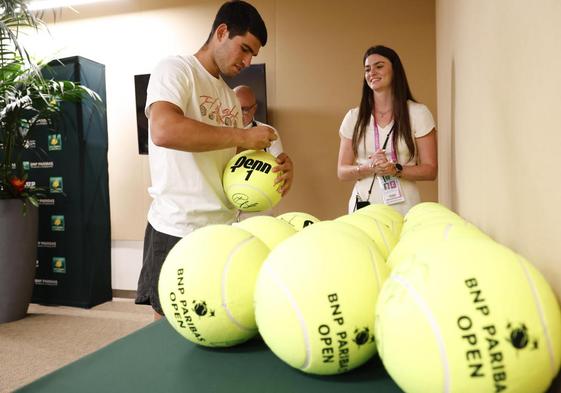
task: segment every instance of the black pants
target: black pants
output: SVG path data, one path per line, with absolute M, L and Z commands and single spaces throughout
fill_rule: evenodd
M 158 281 L 161 268 L 169 252 L 181 238 L 165 234 L 157 231 L 148 223 L 145 232 L 143 252 L 143 264 L 138 282 L 137 293 L 135 301 L 136 304 L 150 304 L 157 313 L 163 315 L 158 293 Z

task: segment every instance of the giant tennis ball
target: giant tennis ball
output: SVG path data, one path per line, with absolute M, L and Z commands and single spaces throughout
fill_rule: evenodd
M 262 263 L 269 251 L 267 247 L 262 241 L 243 229 L 227 225 L 212 225 L 194 231 L 179 241 L 169 253 L 161 269 L 158 286 L 159 296 L 165 316 L 171 325 L 184 337 L 197 344 L 213 347 L 224 347 L 238 344 L 252 338 L 257 332 L 254 315 L 253 298 L 256 278 Z
M 339 217 L 334 221 L 339 222 L 344 222 L 353 225 L 362 230 L 375 242 L 384 259 L 387 259 L 387 257 L 398 241 L 398 237 L 393 233 L 389 227 L 383 224 L 371 216 L 362 215 L 353 213 Z
M 559 370 L 561 361 L 561 313 L 553 292 L 541 274 L 523 258 L 498 243 L 474 237 L 469 237 L 419 251 L 396 267 L 384 285 L 377 302 L 376 339 L 380 355 L 389 374 L 405 392 L 544 392 Z
M 269 216 L 255 216 L 246 219 L 238 223 L 233 224 L 251 233 L 262 241 L 271 250 L 275 248 L 280 243 L 297 232 L 295 228 L 288 223 Z
M 271 171 L 273 167 L 277 166 L 274 156 L 269 153 L 262 151 L 248 150 L 240 153 L 233 157 L 227 164 L 223 174 L 223 187 L 227 197 L 236 208 L 242 211 L 252 212 L 265 211 L 275 206 L 281 200 L 281 195 L 278 190 L 279 185 L 274 182 L 279 173 Z
M 452 241 L 456 241 L 472 237 L 476 237 L 493 242 L 493 240 L 473 225 L 465 221 L 451 222 L 438 220 L 421 225 L 415 230 L 406 231 L 401 237 L 390 253 L 387 259 L 388 266 L 392 269 L 402 261 L 407 259 L 421 250 L 433 249 L 444 243 Z
M 410 217 L 419 214 L 423 213 L 450 212 L 450 209 L 444 205 L 437 202 L 421 202 L 411 207 L 405 216 L 409 216 Z
M 319 222 L 320 220 L 314 216 L 307 213 L 301 212 L 290 212 L 279 215 L 275 218 L 285 221 L 294 227 L 298 231 L 299 231 L 312 224 Z
M 409 232 L 421 228 L 425 225 L 438 222 L 443 223 L 462 223 L 466 221 L 464 219 L 441 204 L 433 202 L 423 202 L 412 207 L 404 218 L 401 236 L 405 236 Z
M 265 342 L 278 357 L 288 364 L 306 373 L 321 374 L 336 374 L 346 372 L 366 362 L 376 351 L 373 334 L 374 328 L 374 310 L 376 298 L 387 271 L 383 260 L 370 239 L 356 229 L 347 224 L 327 223 L 322 222 L 311 226 L 287 239 L 276 247 L 269 255 L 263 265 L 258 277 L 255 294 L 255 308 L 257 325 Z
M 393 233 L 398 237 L 399 237 L 403 223 L 404 218 L 398 211 L 391 207 L 383 204 L 372 204 L 363 208 L 356 210 L 353 214 L 365 215 L 376 219 L 382 223 L 390 227 Z

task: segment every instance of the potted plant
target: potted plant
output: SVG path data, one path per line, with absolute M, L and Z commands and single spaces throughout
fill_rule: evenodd
M 28 140 L 35 138 L 34 134 L 48 130 L 52 125 L 61 108 L 61 103 L 67 101 L 78 101 L 87 94 L 95 100 L 100 100 L 99 96 L 88 88 L 69 81 L 57 81 L 43 77 L 41 72 L 46 65 L 34 60 L 17 39 L 22 31 L 37 30 L 45 26 L 39 16 L 32 13 L 28 8 L 29 0 L 0 0 L 0 323 L 16 320 L 25 317 L 31 298 L 34 281 L 36 258 L 39 196 L 47 191 L 27 182 L 27 172 L 23 164 L 22 153 L 27 147 Z

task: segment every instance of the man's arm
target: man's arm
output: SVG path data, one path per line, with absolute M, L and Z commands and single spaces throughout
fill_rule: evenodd
M 199 152 L 224 149 L 237 146 L 247 149 L 262 149 L 270 146 L 271 142 L 276 139 L 275 132 L 268 127 L 255 127 L 249 130 L 237 128 L 214 126 L 185 117 L 179 107 L 166 101 L 156 101 L 150 107 L 150 123 L 151 137 L 154 144 L 161 147 L 192 152 Z

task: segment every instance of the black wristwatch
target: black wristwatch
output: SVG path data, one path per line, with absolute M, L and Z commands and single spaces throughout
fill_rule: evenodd
M 403 166 L 399 163 L 395 163 L 396 173 L 395 177 L 400 177 L 403 169 Z

